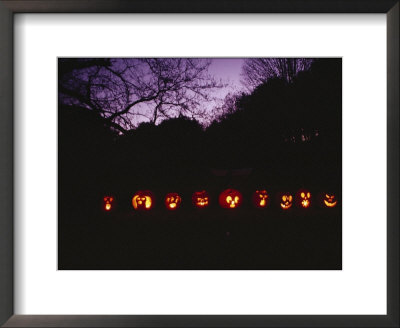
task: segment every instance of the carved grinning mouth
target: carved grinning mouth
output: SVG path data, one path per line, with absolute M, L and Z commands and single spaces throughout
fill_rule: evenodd
M 324 199 L 324 204 L 328 207 L 332 207 L 336 206 L 337 202 L 338 201 L 334 200 L 335 196 L 334 195 L 330 195 L 326 194 L 325 197 L 327 199 Z

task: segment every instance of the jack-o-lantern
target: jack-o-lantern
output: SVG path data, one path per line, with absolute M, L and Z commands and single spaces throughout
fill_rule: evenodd
M 182 198 L 176 193 L 168 193 L 165 198 L 165 206 L 170 210 L 174 210 L 178 209 L 182 201 Z
M 331 208 L 336 206 L 338 201 L 337 200 L 337 196 L 336 198 L 335 194 L 329 193 L 330 194 L 326 193 L 325 194 L 323 198 L 323 201 L 325 206 Z
M 132 204 L 135 210 L 149 210 L 153 207 L 154 199 L 151 192 L 149 191 L 139 191 L 134 194 L 134 195 L 132 199 Z
M 200 208 L 204 208 L 208 206 L 210 201 L 210 198 L 208 193 L 204 190 L 202 191 L 197 191 L 193 193 L 192 198 L 192 202 L 195 207 Z
M 311 193 L 307 190 L 300 190 L 297 194 L 297 202 L 300 208 L 309 208 L 311 204 Z
M 255 207 L 260 208 L 265 208 L 269 203 L 270 198 L 269 195 L 266 190 L 256 190 L 253 194 L 252 200 Z
M 114 197 L 110 196 L 106 196 L 104 197 L 103 198 L 103 209 L 106 211 L 111 211 L 112 207 L 113 207 Z
M 287 210 L 291 208 L 293 204 L 293 196 L 289 193 L 281 193 L 279 197 L 279 203 L 280 207 L 284 210 Z
M 226 189 L 220 194 L 219 199 L 219 203 L 221 207 L 226 208 L 234 209 L 240 206 L 242 202 L 242 197 L 241 193 L 237 190 L 233 189 Z

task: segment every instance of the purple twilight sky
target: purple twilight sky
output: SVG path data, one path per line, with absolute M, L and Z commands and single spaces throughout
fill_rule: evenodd
M 226 95 L 230 93 L 232 94 L 247 90 L 241 82 L 241 76 L 240 76 L 244 59 L 242 58 L 209 58 L 213 61 L 209 67 L 209 73 L 214 76 L 215 80 L 222 83 L 225 87 L 217 89 L 213 92 L 213 96 L 217 99 L 214 101 L 212 101 L 203 105 L 209 113 L 214 112 L 215 108 L 222 105 Z
M 227 84 L 227 87 L 221 89 L 217 93 L 219 97 L 224 98 L 227 93 L 232 92 L 236 92 L 244 89 L 244 86 L 240 83 L 241 78 L 240 76 L 242 65 L 245 59 L 241 58 L 213 58 L 210 66 L 209 71 L 217 80 L 221 79 L 224 84 Z
M 240 81 L 240 75 L 242 66 L 244 59 L 240 58 L 213 58 L 212 63 L 209 68 L 209 72 L 213 75 L 218 79 L 222 79 L 224 80 L 233 87 L 242 88 Z
M 245 58 L 214 58 L 202 58 L 205 59 L 209 59 L 211 63 L 208 68 L 209 75 L 214 78 L 217 83 L 223 87 L 208 89 L 207 94 L 211 100 L 207 101 L 200 101 L 198 111 L 208 113 L 204 118 L 198 117 L 197 118 L 201 123 L 209 124 L 213 119 L 221 114 L 221 108 L 224 103 L 225 97 L 229 94 L 239 94 L 244 91 L 248 91 L 246 87 L 241 83 L 241 73 Z M 132 110 L 132 116 L 128 118 L 136 126 L 142 122 L 149 121 L 152 117 L 155 104 L 151 101 L 148 101 L 136 104 L 134 110 Z M 82 71 L 78 70 L 76 72 L 77 85 L 73 83 L 69 87 L 73 89 L 79 85 L 79 79 L 87 80 L 87 75 L 85 75 L 85 71 L 80 75 L 78 74 Z M 117 68 L 122 59 L 119 58 L 114 58 L 114 64 Z M 104 96 L 100 93 L 99 98 L 101 101 Z M 118 102 L 115 102 L 115 103 L 118 108 Z M 102 80 L 98 80 L 103 84 Z M 128 73 L 127 78 L 129 78 Z

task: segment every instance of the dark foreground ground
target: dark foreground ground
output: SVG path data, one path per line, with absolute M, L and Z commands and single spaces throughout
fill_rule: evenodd
M 342 231 L 341 208 L 329 209 L 318 208 L 302 209 L 294 208 L 287 212 L 274 207 L 262 210 L 246 208 L 231 210 L 227 210 L 216 207 L 204 210 L 182 209 L 176 212 L 169 212 L 160 206 L 150 212 L 142 213 L 127 209 L 108 213 L 100 212 L 85 213 L 81 212 L 66 214 L 60 213 L 58 228 L 59 232 L 58 267 L 62 270 L 193 270 L 223 270 L 227 269 L 250 270 L 340 270 L 342 266 Z

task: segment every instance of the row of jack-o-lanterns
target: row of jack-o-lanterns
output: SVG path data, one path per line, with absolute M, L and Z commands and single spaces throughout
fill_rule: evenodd
M 279 193 L 277 198 L 280 208 L 284 210 L 290 209 L 295 204 L 301 208 L 309 208 L 312 203 L 312 196 L 309 190 L 300 190 L 294 195 L 288 192 Z M 218 201 L 221 208 L 233 209 L 238 208 L 242 204 L 243 198 L 242 194 L 237 189 L 226 189 L 220 193 Z M 151 210 L 154 204 L 154 197 L 151 191 L 146 190 L 136 192 L 132 198 L 132 205 L 135 210 Z M 271 197 L 266 190 L 256 190 L 252 196 L 252 202 L 255 207 L 260 209 L 265 208 L 269 205 Z M 192 196 L 192 203 L 195 208 L 207 208 L 210 203 L 210 196 L 206 190 L 194 192 Z M 167 209 L 173 211 L 178 209 L 182 203 L 182 197 L 177 193 L 167 193 L 164 199 L 164 203 Z M 337 206 L 338 202 L 337 196 L 332 193 L 324 193 L 320 195 L 319 204 L 324 207 L 333 208 Z M 115 197 L 106 195 L 103 199 L 103 209 L 108 212 L 114 208 Z

